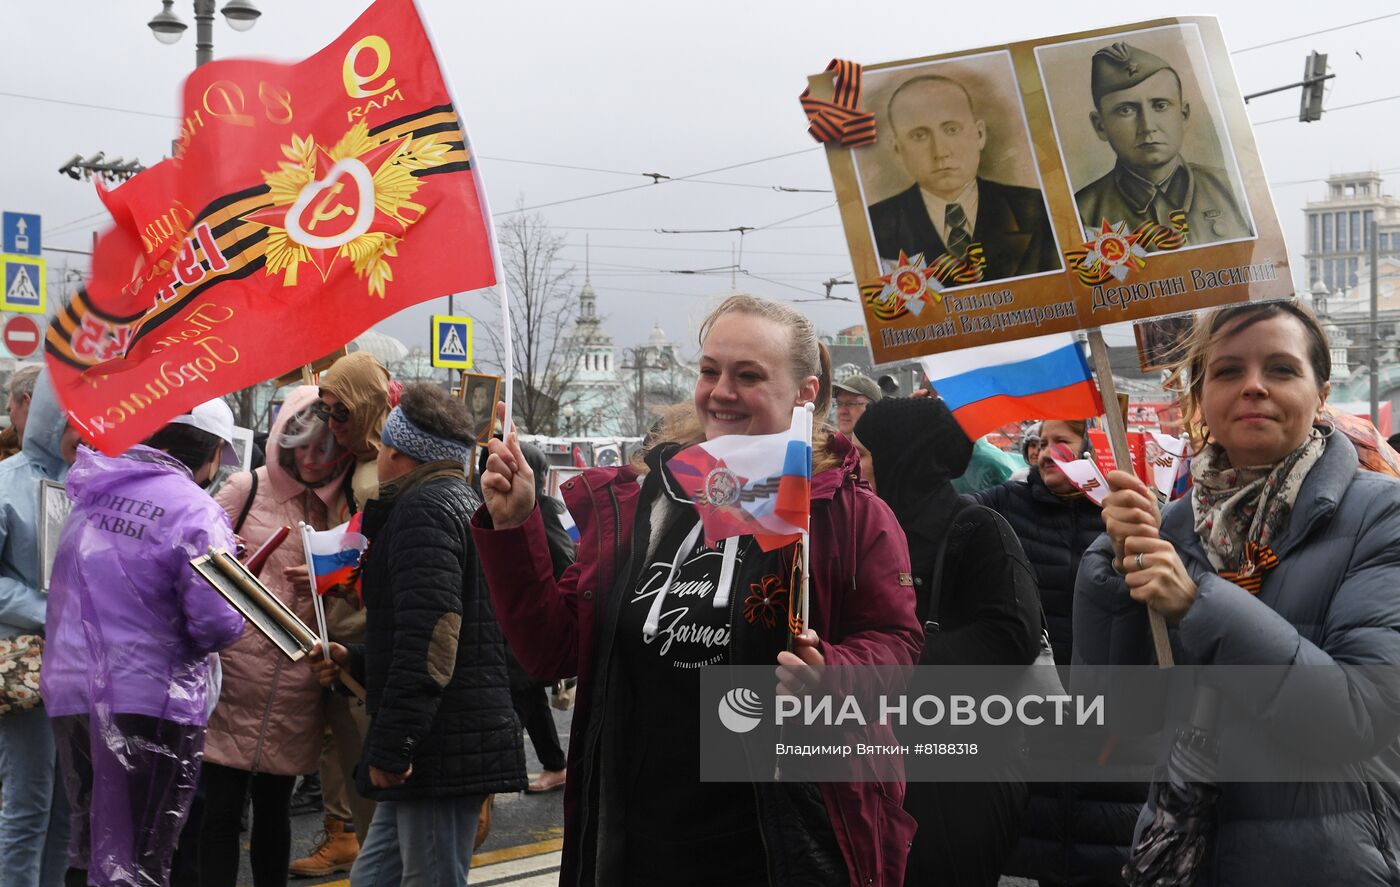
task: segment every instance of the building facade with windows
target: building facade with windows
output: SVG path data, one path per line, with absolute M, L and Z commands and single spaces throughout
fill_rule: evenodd
M 1382 177 L 1376 172 L 1334 174 L 1327 179 L 1327 194 L 1323 200 L 1310 202 L 1305 207 L 1305 222 L 1307 282 L 1310 290 L 1320 281 L 1332 296 L 1344 299 L 1359 286 L 1369 264 L 1369 239 L 1372 222 L 1376 224 L 1379 255 L 1400 255 L 1400 200 L 1384 193 Z

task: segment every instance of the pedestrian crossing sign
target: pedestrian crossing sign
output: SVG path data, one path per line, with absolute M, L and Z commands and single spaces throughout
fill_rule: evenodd
M 467 370 L 472 368 L 473 354 L 473 319 L 469 317 L 436 316 L 432 316 L 432 339 L 433 343 L 432 364 L 435 367 Z
M 0 312 L 45 313 L 46 265 L 42 258 L 4 254 L 0 254 L 0 288 Z

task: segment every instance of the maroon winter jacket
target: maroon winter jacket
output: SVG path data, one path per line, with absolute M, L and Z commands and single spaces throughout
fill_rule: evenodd
M 544 528 L 537 509 L 521 527 L 495 532 L 485 507 L 478 510 L 472 529 L 495 609 L 513 651 L 530 675 L 547 681 L 578 675 L 565 798 L 565 838 L 560 884 L 591 883 L 579 870 L 580 771 L 589 765 L 581 759 L 591 718 L 591 693 L 603 678 L 596 673 L 597 635 L 604 618 L 606 598 L 627 565 L 630 538 L 642 488 L 634 467 L 589 470 L 563 484 L 563 495 L 580 532 L 577 561 L 556 582 Z M 910 570 L 905 536 L 887 506 L 859 481 L 859 454 L 843 437 L 832 435 L 829 447 L 844 460 L 841 467 L 821 472 L 812 479 L 810 626 L 821 639 L 820 649 L 828 665 L 916 664 L 923 640 L 911 587 L 904 586 Z M 821 783 L 820 790 L 852 884 L 861 887 L 900 887 L 916 823 L 903 810 L 902 769 L 894 782 Z

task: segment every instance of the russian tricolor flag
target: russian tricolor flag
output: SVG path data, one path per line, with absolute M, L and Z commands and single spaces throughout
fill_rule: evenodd
M 728 435 L 683 448 L 667 462 L 667 468 L 693 502 L 702 519 L 707 545 L 715 546 L 723 539 L 741 535 L 754 535 L 763 551 L 770 551 L 796 541 L 809 529 L 811 458 L 811 414 L 803 407 L 796 407 L 789 431 L 766 435 Z
M 326 531 L 306 531 L 304 542 L 309 566 L 314 577 L 316 591 L 322 594 L 334 586 L 351 582 L 359 565 L 362 554 L 368 543 L 363 535 L 351 529 L 348 523 Z
M 566 506 L 559 516 L 562 525 L 571 540 L 576 544 L 579 542 L 581 534 L 571 514 Z
M 1030 419 L 1082 419 L 1103 414 L 1102 401 L 1080 343 L 1071 334 L 1065 333 L 1007 342 L 926 356 L 920 359 L 928 379 L 972 441 L 1008 423 Z

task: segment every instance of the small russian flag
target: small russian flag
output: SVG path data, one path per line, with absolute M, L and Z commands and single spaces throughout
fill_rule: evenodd
M 789 431 L 765 435 L 727 435 L 687 447 L 667 461 L 667 467 L 692 501 L 702 518 L 707 545 L 715 546 L 723 539 L 739 535 L 754 535 L 763 551 L 770 551 L 798 540 L 809 529 L 811 457 L 811 414 L 803 407 L 796 407 Z
M 311 531 L 306 534 L 306 549 L 317 592 L 323 594 L 334 586 L 351 582 L 355 579 L 361 556 L 368 544 L 367 539 L 351 527 L 358 528 L 358 521 L 352 521 L 327 531 Z
M 947 352 L 920 358 L 927 377 L 970 439 L 975 440 L 1007 423 L 1029 419 L 1082 419 L 1103 414 L 1102 399 L 1093 379 L 1081 344 L 1069 332 Z

